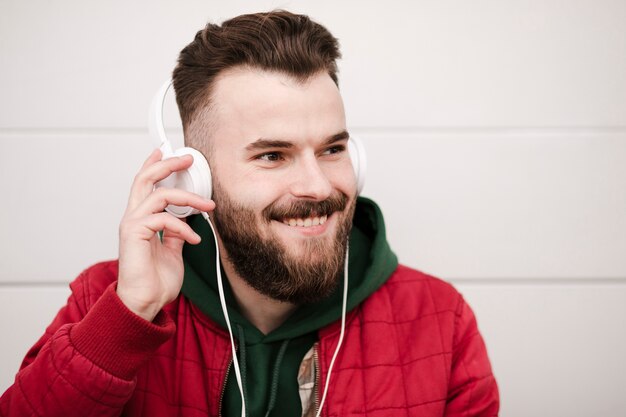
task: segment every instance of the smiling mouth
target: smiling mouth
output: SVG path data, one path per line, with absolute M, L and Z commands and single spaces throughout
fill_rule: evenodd
M 284 224 L 286 226 L 305 229 L 310 228 L 309 232 L 320 231 L 326 227 L 325 225 L 332 216 L 337 212 L 343 212 L 346 208 L 349 200 L 346 194 L 338 191 L 326 199 L 321 201 L 313 201 L 302 199 L 297 200 L 283 204 L 273 203 L 268 206 L 264 209 L 262 215 L 267 222 L 273 221 Z
M 293 227 L 305 227 L 303 228 L 322 225 L 326 222 L 328 217 L 327 215 L 322 215 L 324 216 L 319 216 L 303 218 L 286 218 L 282 220 L 283 224 Z

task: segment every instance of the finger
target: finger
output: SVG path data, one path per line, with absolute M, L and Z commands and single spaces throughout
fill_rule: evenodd
M 163 246 L 176 252 L 179 252 L 185 244 L 185 239 L 181 235 L 167 229 L 163 233 L 162 242 Z
M 140 170 L 145 168 L 150 165 L 154 164 L 156 162 L 160 161 L 162 158 L 162 153 L 160 149 L 161 148 L 155 148 L 144 162 L 141 167 Z
M 211 211 L 215 208 L 215 204 L 212 200 L 208 200 L 196 194 L 183 190 L 172 188 L 158 188 L 146 198 L 128 214 L 132 218 L 136 218 L 162 212 L 169 204 L 180 206 L 189 206 L 203 212 Z
M 193 231 L 193 229 L 183 221 L 167 213 L 163 212 L 161 213 L 153 214 L 137 220 L 126 220 L 120 228 L 120 238 L 121 242 L 126 243 L 133 239 L 139 239 L 148 241 L 154 238 L 157 232 L 164 231 L 164 234 L 170 238 L 176 237 L 192 244 L 196 244 L 200 242 L 200 236 Z
M 128 209 L 132 210 L 135 207 L 149 195 L 154 189 L 155 184 L 173 173 L 189 168 L 193 162 L 193 157 L 190 155 L 183 155 L 185 156 L 169 158 L 165 160 L 152 162 L 150 158 L 146 161 L 147 165 L 138 172 L 132 184 L 129 198 Z
M 182 249 L 185 243 L 185 240 L 179 238 L 169 237 L 168 238 L 164 238 L 162 242 L 162 246 L 172 251 L 177 253 L 182 251 Z
M 187 243 L 185 239 L 181 236 L 173 233 L 163 237 L 161 240 L 162 245 L 167 248 L 175 251 L 179 251 L 183 247 L 185 243 Z M 201 242 L 199 241 L 195 241 L 192 243 L 189 244 L 196 244 Z

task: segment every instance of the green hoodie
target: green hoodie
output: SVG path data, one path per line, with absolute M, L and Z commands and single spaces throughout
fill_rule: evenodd
M 317 330 L 341 318 L 342 296 L 343 285 L 339 285 L 332 295 L 319 303 L 301 306 L 278 328 L 266 335 L 246 320 L 239 311 L 227 279 L 223 279 L 224 290 L 233 332 L 238 344 L 238 354 L 244 387 L 244 393 L 248 416 L 296 416 L 302 414 L 297 377 L 300 364 L 304 356 L 317 340 Z M 379 207 L 371 200 L 359 196 L 350 237 L 348 311 L 354 308 L 382 285 L 397 267 L 397 258 L 386 241 L 384 221 Z M 185 245 L 183 252 L 185 271 L 182 293 L 195 304 L 210 318 L 224 328 L 226 327 L 217 289 L 214 240 L 209 226 L 200 215 L 188 218 L 188 223 L 202 238 L 200 245 Z M 233 369 L 231 365 L 222 401 L 222 416 L 239 416 L 241 412 L 241 399 Z

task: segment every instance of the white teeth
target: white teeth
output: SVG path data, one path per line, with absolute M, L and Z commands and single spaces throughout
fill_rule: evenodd
M 322 225 L 327 221 L 327 215 L 323 215 L 325 216 L 302 219 L 303 218 L 295 218 L 283 219 L 283 223 L 292 227 L 296 226 L 301 227 L 309 227 L 313 226 Z

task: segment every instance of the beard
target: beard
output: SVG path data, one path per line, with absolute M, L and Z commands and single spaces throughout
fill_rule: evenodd
M 256 291 L 273 299 L 298 305 L 316 303 L 326 298 L 332 294 L 343 275 L 348 236 L 351 229 L 356 199 L 355 197 L 348 208 L 348 197 L 344 193 L 336 192 L 327 199 L 322 201 L 297 200 L 293 202 L 281 205 L 273 203 L 262 210 L 260 220 L 255 214 L 254 210 L 232 200 L 214 177 L 214 186 L 213 199 L 217 205 L 213 215 L 227 258 L 244 281 Z M 298 255 L 290 255 L 284 245 L 277 236 L 263 237 L 260 230 L 259 223 L 269 226 L 273 220 L 282 223 L 283 219 L 329 216 L 334 213 L 339 217 L 335 236 L 305 237 L 298 244 L 302 245 Z

